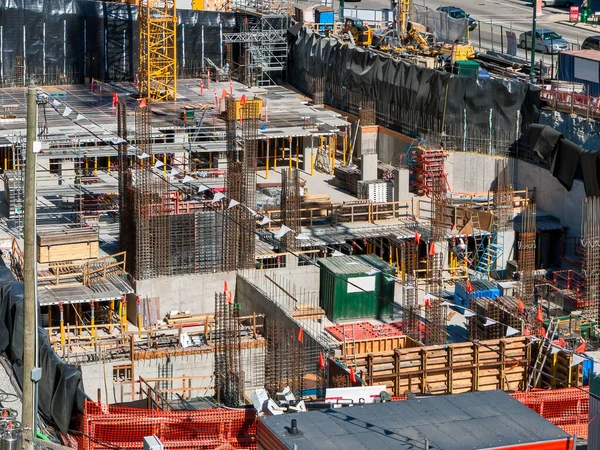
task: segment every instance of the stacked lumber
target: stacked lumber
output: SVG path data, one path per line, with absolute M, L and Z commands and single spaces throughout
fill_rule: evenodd
M 89 228 L 64 228 L 60 230 L 46 231 L 37 232 L 37 259 L 38 263 L 50 263 L 68 261 L 74 261 L 92 259 L 98 258 L 99 246 L 99 235 L 97 229 Z
M 517 309 L 518 299 L 507 296 L 503 296 L 495 299 L 483 298 L 472 298 L 470 309 L 477 315 L 467 318 L 467 335 L 469 339 L 499 339 L 506 336 L 506 331 L 508 326 L 520 330 L 521 328 L 521 322 L 519 318 Z M 487 319 L 491 319 L 498 323 L 486 326 Z
M 357 194 L 357 183 L 361 177 L 361 171 L 357 167 L 351 166 L 343 166 L 341 167 L 336 167 L 334 170 L 334 177 L 332 180 L 332 184 L 353 194 Z
M 516 337 L 497 340 L 480 341 L 477 345 L 471 342 L 454 344 L 450 344 L 444 347 L 434 346 L 398 349 L 387 351 L 356 355 L 357 373 L 370 385 L 378 385 L 385 384 L 388 392 L 395 396 L 402 395 L 406 392 L 437 394 L 450 394 L 481 390 L 518 390 L 526 388 L 529 363 L 531 359 L 531 348 L 528 337 Z
M 393 181 L 395 177 L 394 176 L 395 167 L 389 164 L 384 163 L 380 161 L 378 163 L 377 171 L 378 175 L 378 179 L 383 180 L 389 181 Z

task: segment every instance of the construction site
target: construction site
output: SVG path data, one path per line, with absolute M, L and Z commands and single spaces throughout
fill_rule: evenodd
M 475 50 L 469 39 L 469 20 L 449 18 L 442 27 L 431 12 L 403 0 L 378 21 L 366 21 L 331 6 L 231 0 L 101 2 L 68 0 L 0 7 L 0 191 L 0 342 L 2 349 L 0 377 L 16 394 L 0 391 L 0 448 L 105 449 L 496 449 L 595 450 L 600 448 L 600 326 L 600 172 L 596 150 L 582 144 L 577 126 L 558 130 L 549 125 L 549 116 L 598 131 L 594 99 L 563 80 L 543 80 L 543 64 L 532 67 Z

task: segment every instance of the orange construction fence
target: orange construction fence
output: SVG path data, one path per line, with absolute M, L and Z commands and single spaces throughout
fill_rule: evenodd
M 567 388 L 554 390 L 536 389 L 525 392 L 519 392 L 511 393 L 510 395 L 555 425 L 572 435 L 587 439 L 588 435 L 589 395 L 589 390 L 586 386 L 585 388 Z
M 173 450 L 212 449 L 241 450 L 257 450 L 256 433 L 257 417 L 254 409 L 229 409 L 217 408 L 189 411 L 166 411 L 118 407 L 87 401 L 83 413 L 78 419 L 78 433 L 73 433 L 78 450 L 109 449 L 142 449 L 144 436 L 158 436 L 166 449 Z

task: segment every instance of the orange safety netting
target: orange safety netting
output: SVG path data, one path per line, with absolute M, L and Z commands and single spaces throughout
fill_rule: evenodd
M 536 389 L 530 391 L 510 393 L 511 396 L 539 414 L 543 417 L 569 434 L 584 438 L 588 437 L 589 393 L 588 387 L 585 388 L 567 388 L 554 390 Z
M 87 401 L 82 415 L 78 419 L 78 433 L 74 433 L 78 450 L 107 449 L 125 448 L 130 449 L 143 449 L 143 437 L 156 435 L 168 450 L 198 449 L 257 450 L 256 433 L 257 417 L 254 409 L 226 409 L 218 408 L 189 411 L 165 411 L 109 406 Z

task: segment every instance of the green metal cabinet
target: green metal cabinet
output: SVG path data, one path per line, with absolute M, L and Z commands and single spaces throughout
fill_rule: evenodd
M 335 321 L 349 319 L 384 318 L 392 315 L 394 297 L 395 281 L 389 277 L 395 274 L 394 268 L 373 254 L 368 255 L 344 256 L 319 259 L 320 271 L 320 298 L 321 306 L 330 320 Z

